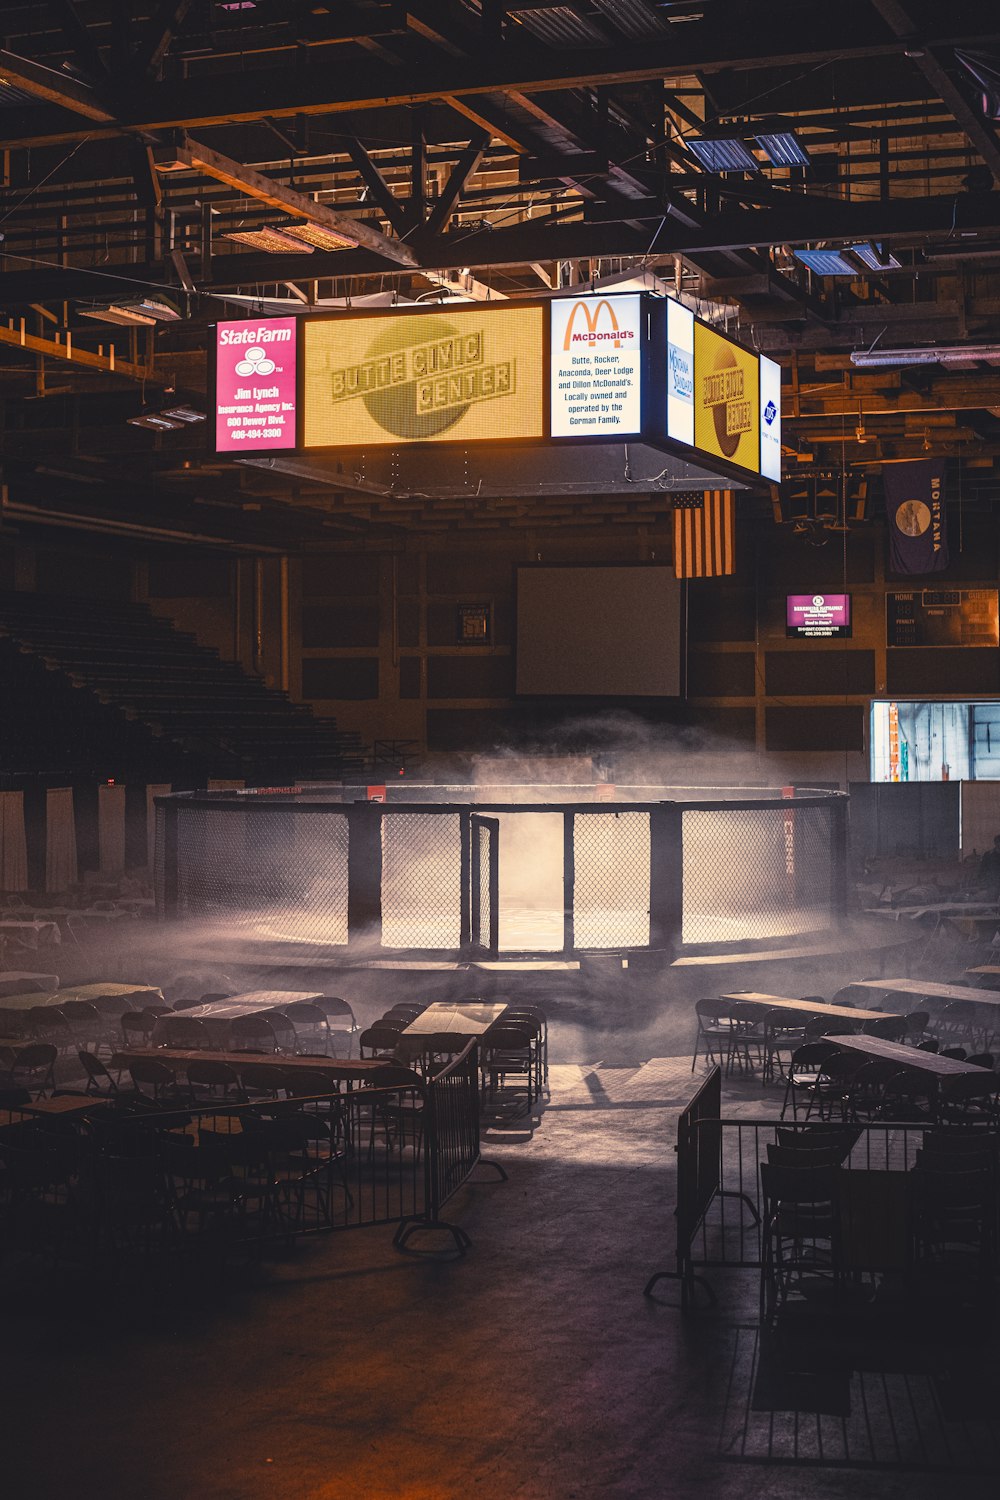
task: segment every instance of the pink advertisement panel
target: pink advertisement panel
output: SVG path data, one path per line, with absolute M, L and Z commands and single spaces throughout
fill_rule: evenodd
M 294 448 L 296 439 L 296 318 L 283 318 L 219 323 L 216 334 L 216 449 L 221 452 L 250 452 Z

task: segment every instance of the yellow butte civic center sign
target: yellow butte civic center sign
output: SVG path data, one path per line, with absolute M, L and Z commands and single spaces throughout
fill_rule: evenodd
M 540 307 L 478 306 L 423 313 L 309 321 L 304 324 L 303 436 L 304 447 L 393 445 L 401 443 L 541 438 L 544 434 L 543 361 L 544 310 Z
M 760 425 L 759 369 L 757 355 L 725 338 L 704 324 L 696 321 L 694 336 L 694 364 L 695 446 L 707 453 L 755 471 L 759 471 Z

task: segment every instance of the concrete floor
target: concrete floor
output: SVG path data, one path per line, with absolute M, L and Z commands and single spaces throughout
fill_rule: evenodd
M 662 1500 L 666 1497 L 838 1497 L 913 1500 L 995 1495 L 1000 1464 L 1000 1393 L 992 1332 L 985 1354 L 971 1362 L 969 1387 L 943 1400 L 928 1357 L 913 1358 L 913 1345 L 875 1348 L 871 1329 L 845 1321 L 838 1344 L 789 1370 L 763 1362 L 756 1334 L 756 1273 L 718 1275 L 719 1308 L 681 1316 L 669 1282 L 654 1301 L 641 1294 L 650 1271 L 670 1264 L 673 1241 L 673 1140 L 677 1111 L 691 1091 L 689 1022 L 656 1022 L 645 1002 L 614 1015 L 574 984 L 551 996 L 553 1096 L 535 1129 L 487 1135 L 483 1153 L 503 1163 L 510 1180 L 465 1187 L 447 1209 L 474 1240 L 466 1259 L 398 1253 L 389 1228 L 354 1231 L 311 1242 L 199 1292 L 52 1282 L 42 1267 L 8 1268 L 0 1391 L 5 1493 L 154 1500 L 519 1500 Z M 761 1113 L 759 1084 L 733 1086 L 729 1109 Z M 742 987 L 763 987 L 756 969 Z

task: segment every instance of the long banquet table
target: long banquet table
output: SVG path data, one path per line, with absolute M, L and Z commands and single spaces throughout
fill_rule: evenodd
M 992 1071 L 978 1065 L 869 1035 L 848 1035 L 839 1036 L 834 1039 L 838 1047 L 861 1053 L 870 1058 L 898 1062 L 901 1068 L 922 1072 L 938 1078 L 962 1075 L 993 1077 Z
M 784 1009 L 808 1016 L 818 1015 L 863 1022 L 884 1019 L 899 1019 L 898 1014 L 867 1009 L 816 1002 L 812 1003 L 799 999 L 778 996 L 760 992 L 732 992 L 720 996 L 725 1001 L 750 1003 L 766 1009 Z
M 924 998 L 942 999 L 952 1003 L 966 1001 L 994 1006 L 1000 1005 L 1000 992 L 969 986 L 952 985 L 917 979 L 888 978 L 853 982 L 852 987 L 861 989 L 908 995 L 917 999 Z
M 433 1034 L 452 1034 L 470 1036 L 481 1036 L 510 1008 L 506 1002 L 465 1002 L 454 1004 L 446 1002 L 436 1002 L 427 1006 L 424 1011 L 404 1028 L 402 1036 L 419 1036 Z
M 278 1074 L 301 1072 L 324 1075 L 337 1084 L 345 1083 L 349 1089 L 353 1084 L 378 1083 L 380 1074 L 384 1077 L 396 1076 L 405 1071 L 400 1064 L 379 1059 L 347 1059 L 208 1050 L 161 1048 L 126 1048 L 115 1053 L 108 1064 L 111 1069 L 127 1070 L 131 1061 L 154 1061 L 163 1063 L 178 1073 L 184 1073 L 191 1062 L 214 1062 L 228 1065 L 238 1073 L 242 1067 L 266 1068 Z

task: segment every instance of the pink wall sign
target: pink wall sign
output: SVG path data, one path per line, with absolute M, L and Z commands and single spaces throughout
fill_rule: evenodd
M 788 634 L 811 636 L 849 635 L 851 626 L 850 595 L 786 595 L 786 625 Z
M 216 337 L 216 449 L 221 452 L 252 452 L 296 447 L 296 318 L 280 318 L 218 323 Z

